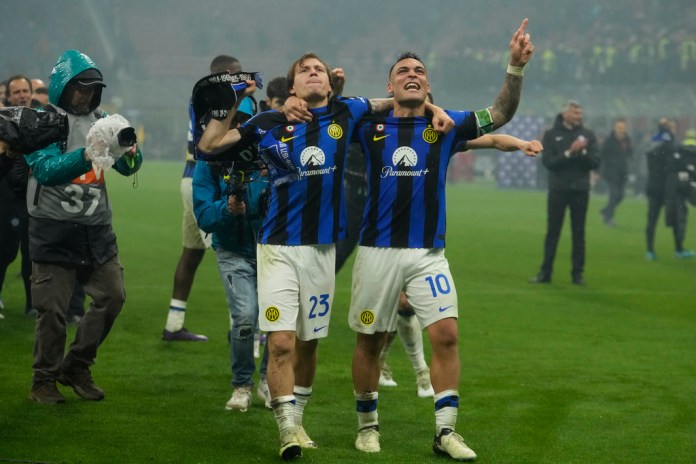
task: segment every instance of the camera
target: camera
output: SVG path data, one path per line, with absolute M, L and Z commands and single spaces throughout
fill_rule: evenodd
M 117 135 L 117 140 L 119 147 L 126 149 L 133 146 L 137 143 L 137 136 L 134 127 L 127 127 L 120 130 Z
M 242 171 L 230 171 L 223 177 L 228 187 L 228 197 L 233 196 L 237 201 L 242 202 L 244 201 L 246 191 L 245 178 L 245 173 Z

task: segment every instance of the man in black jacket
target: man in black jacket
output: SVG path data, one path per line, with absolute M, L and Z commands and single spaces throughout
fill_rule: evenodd
M 547 229 L 544 246 L 544 257 L 539 274 L 529 281 L 533 283 L 550 283 L 556 251 L 563 224 L 566 207 L 570 210 L 572 241 L 572 283 L 576 285 L 584 285 L 583 275 L 585 256 L 585 220 L 589 201 L 590 179 L 590 171 L 598 168 L 599 162 L 596 137 L 593 132 L 582 125 L 583 110 L 579 102 L 571 100 L 566 103 L 561 113 L 557 116 L 553 127 L 545 132 L 543 139 L 544 150 L 541 161 L 549 171 L 548 184 L 547 219 Z
M 604 223 L 609 226 L 615 226 L 614 217 L 615 209 L 622 200 L 624 196 L 625 186 L 628 175 L 628 167 L 632 157 L 632 147 L 631 140 L 628 134 L 628 128 L 626 119 L 619 118 L 614 121 L 612 132 L 605 140 L 600 149 L 601 171 L 601 175 L 608 187 L 608 200 L 606 205 L 601 211 Z
M 681 155 L 677 149 L 675 138 L 676 128 L 676 121 L 670 118 L 662 117 L 658 123 L 658 133 L 651 138 L 653 144 L 646 154 L 647 158 L 648 176 L 646 192 L 648 201 L 648 209 L 646 233 L 646 243 L 647 247 L 646 258 L 649 262 L 657 259 L 654 249 L 655 232 L 661 209 L 665 206 L 665 214 L 666 224 L 673 229 L 675 248 L 675 256 L 680 259 L 694 257 L 693 251 L 683 249 L 683 244 L 686 228 L 687 208 L 685 198 L 677 191 L 678 179 L 678 172 L 685 170 L 680 168 Z

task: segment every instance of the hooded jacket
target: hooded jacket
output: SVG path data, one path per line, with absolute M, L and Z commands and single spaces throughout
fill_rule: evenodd
M 589 172 L 599 167 L 598 147 L 595 133 L 581 125 L 570 129 L 563 124 L 562 114 L 558 114 L 556 118 L 553 127 L 544 133 L 543 142 L 544 150 L 542 154 L 542 162 L 549 171 L 548 184 L 550 191 L 590 191 L 590 179 Z M 588 144 L 581 154 L 576 154 L 566 157 L 564 153 L 579 136 L 586 137 Z
M 67 142 L 48 146 L 25 157 L 31 172 L 27 193 L 27 204 L 30 216 L 29 227 L 29 243 L 31 260 L 42 262 L 58 262 L 85 265 L 104 262 L 117 253 L 116 238 L 111 226 L 112 215 L 104 179 L 104 172 L 85 159 L 86 134 L 93 123 L 106 114 L 97 109 L 101 96 L 101 85 L 92 100 L 89 113 L 82 115 L 71 114 L 61 107 L 65 89 L 70 81 L 85 70 L 93 69 L 101 76 L 93 61 L 78 50 L 69 50 L 60 57 L 51 74 L 49 84 L 49 99 L 55 110 L 68 116 L 69 130 Z M 139 150 L 134 157 L 123 156 L 112 166 L 116 171 L 126 176 L 136 173 L 142 162 L 142 155 Z
M 663 199 L 665 194 L 668 169 L 668 163 L 674 152 L 676 147 L 674 136 L 671 132 L 665 129 L 661 129 L 651 140 L 652 145 L 646 154 L 647 158 L 648 177 L 647 179 L 646 192 L 648 196 L 656 198 Z

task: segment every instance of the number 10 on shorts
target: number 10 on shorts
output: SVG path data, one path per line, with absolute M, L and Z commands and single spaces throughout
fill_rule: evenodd
M 433 297 L 435 298 L 439 295 L 437 293 L 445 295 L 450 293 L 451 289 L 450 284 L 448 280 L 446 275 L 442 274 L 438 274 L 434 276 L 429 276 L 424 279 L 428 282 Z

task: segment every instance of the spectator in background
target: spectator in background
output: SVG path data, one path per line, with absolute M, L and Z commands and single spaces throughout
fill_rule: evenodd
M 666 193 L 668 160 L 675 152 L 676 122 L 673 118 L 662 117 L 658 123 L 658 132 L 651 138 L 652 145 L 646 154 L 647 160 L 648 174 L 646 192 L 648 203 L 646 234 L 646 260 L 654 262 L 657 258 L 654 249 L 654 242 L 657 224 L 661 209 L 665 205 Z M 677 238 L 675 234 L 675 243 Z
M 46 85 L 41 79 L 35 78 L 30 80 L 31 82 L 33 91 L 32 96 L 32 107 L 43 107 L 49 103 L 48 94 L 48 90 Z
M 185 168 L 180 185 L 180 189 L 183 205 L 182 227 L 183 243 L 183 248 L 175 271 L 173 287 L 168 314 L 162 337 L 164 341 L 208 341 L 208 336 L 189 332 L 184 326 L 187 303 L 190 294 L 197 269 L 203 259 L 206 250 L 210 245 L 210 239 L 206 238 L 206 234 L 198 228 L 193 210 L 192 180 L 196 163 L 193 144 L 192 124 L 191 120 L 189 124 L 188 145 Z M 223 55 L 217 55 L 210 64 L 210 72 L 215 73 L 227 71 L 232 74 L 240 72 L 242 68 L 239 60 L 231 56 Z
M 686 234 L 688 214 L 688 207 L 687 203 L 690 199 L 692 204 L 696 203 L 696 130 L 689 130 L 683 142 L 675 150 L 668 165 L 669 169 L 667 185 L 667 192 L 666 217 L 668 224 L 674 229 L 675 245 L 675 257 L 679 259 L 688 259 L 693 258 L 695 254 L 693 250 L 685 249 L 683 245 Z
M 5 97 L 7 102 L 7 106 L 18 106 L 31 107 L 32 85 L 30 79 L 22 75 L 14 75 L 8 79 L 5 93 Z
M 601 147 L 599 156 L 600 160 L 600 170 L 601 176 L 608 185 L 608 201 L 605 207 L 601 211 L 604 223 L 609 226 L 615 226 L 614 218 L 616 207 L 623 200 L 628 173 L 629 164 L 631 160 L 633 151 L 631 140 L 628 134 L 628 127 L 626 119 L 619 118 L 614 121 L 612 133 L 606 138 Z
M 28 216 L 26 200 L 26 182 L 22 188 L 17 181 L 19 177 L 18 171 L 23 160 L 18 159 L 13 162 L 11 173 L 0 181 L 0 296 L 2 291 L 7 270 L 11 263 L 16 259 L 18 252 L 21 252 L 21 271 L 25 292 L 25 302 L 24 313 L 27 317 L 37 314 L 32 307 L 31 288 L 31 261 L 29 257 L 28 230 Z M 8 106 L 23 107 L 31 107 L 32 88 L 30 80 L 26 76 L 20 75 L 13 75 L 7 82 L 5 97 Z M 5 304 L 0 303 L 0 310 Z
M 590 171 L 599 168 L 599 159 L 597 153 L 597 143 L 595 135 L 591 130 L 583 126 L 583 108 L 577 101 L 571 100 L 565 104 L 561 113 L 556 117 L 553 127 L 544 133 L 542 161 L 548 171 L 547 224 L 543 260 L 539 273 L 529 282 L 540 284 L 551 283 L 553 265 L 562 228 L 566 209 L 570 211 L 572 246 L 572 264 L 571 275 L 572 283 L 576 285 L 584 285 L 585 245 L 585 223 L 589 200 L 590 180 Z
M 0 81 L 0 107 L 8 106 L 7 105 L 6 95 L 7 85 L 7 80 L 2 80 L 4 81 Z
M 260 101 L 260 107 L 261 111 L 275 110 L 279 110 L 284 104 L 289 95 L 287 85 L 287 78 L 284 76 L 280 76 L 271 80 L 267 85 L 266 89 L 267 97 L 263 100 Z

